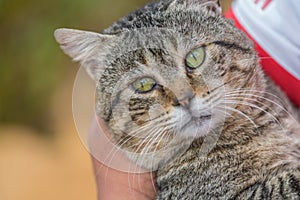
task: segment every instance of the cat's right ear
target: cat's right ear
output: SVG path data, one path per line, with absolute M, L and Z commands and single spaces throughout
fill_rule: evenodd
M 105 67 L 102 58 L 105 51 L 106 46 L 115 39 L 116 36 L 110 35 L 105 35 L 94 32 L 85 31 L 70 29 L 62 28 L 56 30 L 54 34 L 56 40 L 60 45 L 61 49 L 75 61 L 80 62 L 86 69 L 89 75 L 96 81 L 98 81 Z

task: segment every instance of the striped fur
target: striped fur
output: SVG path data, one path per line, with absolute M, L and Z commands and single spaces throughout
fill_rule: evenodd
M 58 30 L 56 36 L 66 53 L 82 63 L 97 83 L 96 108 L 97 114 L 109 123 L 113 140 L 132 161 L 157 173 L 158 193 L 156 199 L 285 199 L 300 199 L 300 129 L 295 110 L 284 94 L 264 74 L 259 65 L 259 60 L 252 44 L 243 33 L 236 29 L 230 20 L 224 19 L 220 13 L 219 1 L 213 0 L 166 0 L 150 4 L 132 13 L 116 22 L 100 34 L 85 32 Z M 205 59 L 199 68 L 191 70 L 185 64 L 185 56 L 196 47 L 202 47 L 205 52 Z M 142 77 L 150 77 L 157 83 L 151 92 L 142 94 L 133 90 L 132 83 Z

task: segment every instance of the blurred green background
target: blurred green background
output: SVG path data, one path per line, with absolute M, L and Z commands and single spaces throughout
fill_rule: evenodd
M 54 0 L 50 1 L 40 0 L 0 0 L 0 178 L 0 200 L 48 200 L 56 199 L 60 200 L 71 199 L 96 199 L 95 183 L 89 154 L 82 145 L 75 128 L 72 117 L 72 88 L 79 65 L 71 61 L 67 56 L 63 54 L 53 37 L 53 33 L 56 28 L 65 27 L 96 31 L 101 31 L 117 19 L 149 2 L 145 0 L 88 0 L 84 1 L 74 0 Z M 222 1 L 225 10 L 229 5 L 229 0 Z
M 74 27 L 82 29 L 91 29 L 95 31 L 99 31 L 110 25 L 114 21 L 124 14 L 131 10 L 141 6 L 147 1 L 137 0 L 125 1 L 117 0 L 113 1 L 101 0 L 90 0 L 86 1 L 74 0 L 49 1 L 33 0 L 0 0 L 0 7 L 0 84 L 1 97 L 0 100 L 0 122 L 5 123 L 17 123 L 33 127 L 44 133 L 53 131 L 51 124 L 51 110 L 50 105 L 54 91 L 62 85 L 64 80 L 76 72 L 77 68 L 73 67 L 69 67 L 70 61 L 62 54 L 53 38 L 53 33 L 56 28 L 61 27 Z

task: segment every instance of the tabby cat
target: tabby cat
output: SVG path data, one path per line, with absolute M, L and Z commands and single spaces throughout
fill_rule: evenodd
M 101 33 L 90 32 L 70 29 L 58 29 L 54 34 L 64 52 L 83 65 L 89 74 L 97 82 L 96 101 L 96 113 L 108 123 L 114 143 L 132 160 L 139 165 L 150 170 L 156 171 L 158 192 L 155 199 L 300 199 L 300 127 L 295 117 L 296 111 L 283 93 L 266 77 L 259 64 L 259 59 L 252 44 L 242 32 L 236 29 L 232 21 L 222 17 L 219 0 L 166 0 L 151 3 L 121 19 Z

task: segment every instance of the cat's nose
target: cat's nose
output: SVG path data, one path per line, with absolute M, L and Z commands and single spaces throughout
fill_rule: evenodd
M 190 103 L 190 101 L 193 97 L 194 99 L 195 93 L 192 91 L 191 91 L 184 93 L 183 96 L 182 96 L 178 98 L 177 97 L 178 104 L 179 104 L 184 107 L 188 107 Z

